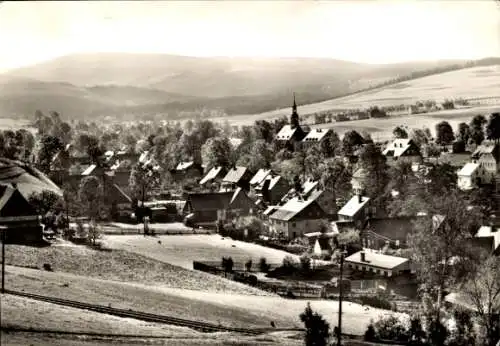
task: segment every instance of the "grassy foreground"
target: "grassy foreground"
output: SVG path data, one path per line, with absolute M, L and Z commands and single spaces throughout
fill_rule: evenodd
M 58 273 L 8 266 L 6 286 L 9 289 L 42 294 L 119 308 L 168 315 L 182 318 L 221 324 L 220 325 L 249 328 L 269 327 L 272 320 L 278 328 L 291 328 L 304 327 L 298 316 L 305 308 L 307 301 L 286 299 L 279 297 L 269 297 L 207 292 L 171 288 L 158 285 L 146 285 L 135 283 L 114 282 L 100 279 L 94 279 L 63 273 Z M 355 303 L 345 302 L 343 306 L 343 328 L 346 333 L 362 335 L 371 319 L 376 319 L 381 315 L 391 314 L 391 312 L 372 308 L 367 309 Z M 312 308 L 322 314 L 332 327 L 336 325 L 338 317 L 338 302 L 330 300 L 312 300 L 311 304 Z
M 123 345 L 135 345 L 139 344 L 156 345 L 299 345 L 302 344 L 292 332 L 293 339 L 287 338 L 287 334 L 281 333 L 251 337 L 229 333 L 202 333 L 186 328 L 146 322 L 125 318 L 121 318 L 93 312 L 66 307 L 15 296 L 1 295 L 2 305 L 2 327 L 31 329 L 35 331 L 57 331 L 61 333 L 2 332 L 0 344 L 4 345 L 67 345 L 82 346 L 116 344 Z M 96 335 L 65 335 L 64 332 L 87 333 Z M 121 335 L 116 337 L 101 336 L 98 334 L 108 334 Z M 124 337 L 128 335 L 136 337 Z
M 54 271 L 70 273 L 84 276 L 118 281 L 135 282 L 146 284 L 158 284 L 178 288 L 253 295 L 269 295 L 269 293 L 238 283 L 205 273 L 189 270 L 156 260 L 134 253 L 121 250 L 102 251 L 90 249 L 83 246 L 55 246 L 40 248 L 17 245 L 6 245 L 6 264 L 14 265 L 23 267 L 42 268 L 44 263 L 49 263 Z

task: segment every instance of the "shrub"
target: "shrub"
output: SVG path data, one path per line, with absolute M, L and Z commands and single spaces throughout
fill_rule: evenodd
M 300 257 L 300 264 L 301 270 L 305 271 L 309 271 L 311 268 L 311 258 L 306 255 L 304 255 Z
M 404 342 L 408 340 L 408 330 L 405 325 L 403 325 L 399 319 L 394 316 L 389 316 L 387 317 L 381 317 L 373 326 L 376 332 L 376 335 L 378 339 Z
M 330 328 L 329 323 L 325 321 L 321 315 L 316 312 L 313 312 L 311 308 L 309 303 L 308 303 L 303 313 L 300 314 L 300 320 L 304 323 L 306 332 L 304 336 L 305 346 L 324 346 L 328 345 L 330 337 Z
M 390 301 L 382 297 L 374 296 L 360 296 L 358 299 L 362 305 L 367 305 L 376 308 L 390 310 L 394 307 L 393 306 Z
M 269 271 L 269 264 L 267 264 L 266 258 L 262 257 L 261 257 L 259 261 L 259 268 L 261 272 L 266 273 Z
M 366 332 L 365 330 L 364 339 L 366 341 L 376 341 L 376 332 L 372 322 L 368 326 Z
M 245 268 L 247 272 L 250 272 L 251 270 L 252 265 L 252 261 L 250 258 L 245 264 Z
M 282 263 L 282 267 L 284 268 L 295 269 L 296 267 L 296 262 L 294 258 L 290 256 L 285 256 L 283 259 Z
M 222 260 L 222 266 L 225 272 L 228 273 L 232 272 L 234 263 L 231 257 L 223 257 Z

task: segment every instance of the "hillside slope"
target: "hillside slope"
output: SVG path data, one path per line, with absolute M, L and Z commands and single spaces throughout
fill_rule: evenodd
M 109 116 L 120 117 L 154 116 L 159 115 L 173 119 L 180 112 L 198 110 L 204 108 L 221 110 L 229 115 L 240 114 L 254 114 L 290 105 L 292 91 L 297 93 L 300 102 L 308 104 L 330 99 L 385 83 L 389 83 L 402 78 L 412 78 L 422 73 L 432 73 L 451 66 L 463 66 L 466 61 L 453 61 L 416 62 L 382 65 L 369 65 L 329 59 L 295 58 L 270 59 L 232 58 L 204 58 L 154 54 L 98 53 L 71 55 L 35 65 L 14 70 L 0 76 L 0 117 L 29 117 L 38 109 L 45 111 L 56 110 L 64 116 L 75 119 Z
M 321 102 L 303 105 L 299 105 L 299 114 L 304 115 L 322 111 L 366 108 L 376 105 L 380 106 L 406 104 L 412 104 L 419 100 L 430 100 L 442 101 L 446 99 L 464 98 L 468 99 L 473 98 L 500 98 L 500 64 L 489 66 L 468 68 L 429 76 L 395 84 L 379 88 Z M 288 116 L 290 112 L 290 107 L 252 115 L 245 114 L 240 117 L 234 117 L 232 121 L 238 122 L 238 118 L 244 118 L 253 117 L 252 121 L 260 119 L 267 119 Z

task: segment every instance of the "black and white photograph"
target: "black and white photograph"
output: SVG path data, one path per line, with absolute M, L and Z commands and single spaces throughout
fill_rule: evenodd
M 211 0 L 103 1 L 0 1 L 0 243 L 1 247 L 0 346 L 159 346 L 364 346 L 387 345 L 440 346 L 500 346 L 500 0 Z

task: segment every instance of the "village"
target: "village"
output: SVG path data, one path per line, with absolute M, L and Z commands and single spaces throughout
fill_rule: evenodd
M 37 141 L 26 132 L 3 132 L 2 187 L 2 225 L 16 232 L 4 231 L 6 243 L 30 244 L 44 242 L 55 245 L 59 239 L 95 247 L 109 234 L 140 234 L 150 238 L 160 235 L 217 233 L 224 237 L 278 249 L 300 257 L 286 256 L 281 263 L 271 263 L 263 256 L 243 261 L 220 254 L 220 261 L 204 258 L 193 260 L 193 269 L 207 272 L 278 294 L 289 299 L 345 299 L 374 307 L 412 314 L 422 306 L 422 286 L 428 285 L 424 296 L 437 301 L 434 312 L 458 306 L 479 313 L 491 341 L 498 332 L 498 313 L 483 311 L 476 298 L 479 292 L 466 290 L 471 280 L 494 280 L 500 251 L 500 222 L 497 217 L 500 162 L 500 114 L 478 115 L 469 124 L 461 123 L 455 134 L 448 122 L 437 123 L 435 136 L 426 128 L 409 130 L 402 127 L 394 128 L 394 140 L 376 144 L 367 133 L 347 132 L 342 139 L 331 129 L 302 126 L 294 94 L 290 117 L 273 122 L 259 121 L 252 127 L 236 128 L 204 120 L 164 126 L 142 123 L 131 129 L 109 128 L 105 130 L 94 124 L 77 123 L 73 128 L 55 112 L 49 115 L 37 112 L 34 123 Z M 498 296 L 488 296 L 492 305 Z

